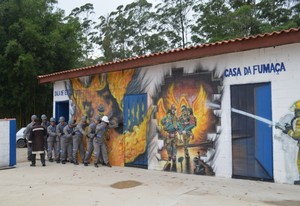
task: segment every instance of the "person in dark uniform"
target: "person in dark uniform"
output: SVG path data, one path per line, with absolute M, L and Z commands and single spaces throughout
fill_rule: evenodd
M 32 155 L 31 162 L 32 162 L 30 166 L 34 167 L 36 163 L 36 154 L 40 154 L 40 155 L 42 166 L 46 166 L 45 161 L 45 140 L 44 138 L 47 133 L 47 131 L 42 125 L 41 127 L 41 122 L 37 117 L 35 120 L 35 123 L 30 132 L 29 138 L 28 142 L 32 148 Z
M 27 157 L 28 161 L 32 161 L 31 160 L 32 149 L 28 142 L 29 138 L 30 132 L 33 126 L 34 126 L 35 120 L 37 117 L 36 115 L 32 115 L 31 117 L 31 121 L 26 127 L 26 128 L 23 133 L 24 133 L 24 136 L 27 141 Z

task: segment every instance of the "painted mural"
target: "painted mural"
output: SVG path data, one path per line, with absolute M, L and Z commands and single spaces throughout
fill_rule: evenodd
M 288 113 L 280 119 L 280 121 L 276 123 L 276 124 L 275 128 L 280 130 L 282 132 L 279 136 L 275 136 L 281 143 L 283 149 L 286 153 L 290 153 L 295 154 L 290 156 L 289 155 L 288 159 L 285 159 L 285 167 L 289 170 L 288 179 L 292 178 L 292 174 L 297 172 L 300 176 L 300 150 L 299 152 L 300 144 L 300 100 L 299 100 L 295 102 L 294 102 L 290 108 L 290 113 Z M 296 179 L 295 181 L 294 179 L 294 184 L 299 185 L 300 185 L 300 180 Z M 293 164 L 297 164 L 297 171 L 292 170 L 294 169 Z M 297 148 L 295 143 L 295 142 L 297 143 Z
M 217 94 L 217 88 L 219 81 L 212 82 L 212 73 L 195 73 L 191 75 L 184 75 L 182 69 L 173 69 L 172 76 L 166 77 L 160 92 L 157 97 L 157 110 L 156 117 L 159 130 L 159 138 L 163 143 L 163 147 L 158 150 L 158 157 L 160 166 L 166 171 L 171 171 L 204 175 L 214 175 L 213 169 L 210 165 L 213 155 L 210 155 L 209 160 L 207 157 L 208 150 L 212 151 L 214 148 L 214 142 L 208 139 L 208 135 L 216 133 L 215 126 L 217 119 L 212 110 L 207 107 L 207 102 L 211 101 L 212 94 Z
M 94 116 L 98 114 L 98 107 L 101 105 L 104 109 L 104 115 L 108 116 L 110 120 L 109 130 L 107 135 L 109 135 L 110 139 L 107 143 L 109 156 L 109 160 L 112 165 L 118 165 L 122 166 L 124 163 L 124 141 L 123 130 L 122 99 L 126 91 L 127 84 L 132 78 L 133 70 L 128 70 L 125 72 L 117 72 L 108 74 L 104 74 L 90 77 L 84 77 L 70 80 L 65 82 L 66 89 L 69 91 L 69 97 L 71 101 L 71 114 L 73 119 L 80 120 L 82 116 L 86 116 L 91 121 Z M 107 83 L 109 80 L 110 84 Z
M 156 170 L 201 175 L 213 175 L 225 177 L 243 178 L 278 182 L 282 183 L 299 184 L 300 158 L 299 147 L 300 101 L 297 96 L 299 80 L 296 74 L 299 44 L 281 47 L 267 48 L 223 55 L 156 65 L 84 77 L 57 82 L 54 97 L 56 102 L 69 100 L 71 118 L 80 120 L 83 115 L 91 119 L 97 114 L 100 104 L 104 109 L 104 114 L 108 116 L 111 122 L 109 132 L 110 139 L 107 143 L 109 154 L 109 160 L 112 165 L 141 167 Z
M 146 167 L 155 164 L 157 169 L 168 171 L 206 175 L 215 175 L 211 163 L 214 152 L 214 141 L 208 136 L 216 135 L 215 126 L 218 120 L 211 109 L 206 105 L 217 92 L 220 81 L 212 80 L 213 74 L 209 72 L 192 74 L 187 76 L 183 74 L 183 69 L 170 69 L 171 77 L 165 73 L 161 74 L 159 83 L 154 83 L 152 78 L 156 78 L 139 69 L 129 70 L 73 79 L 65 82 L 65 87 L 68 92 L 70 103 L 71 118 L 78 120 L 84 115 L 91 121 L 98 112 L 99 105 L 104 108 L 103 114 L 108 116 L 110 120 L 110 128 L 108 134 L 110 139 L 107 143 L 109 155 L 109 160 L 112 165 Z M 155 92 L 151 95 L 147 93 L 150 88 L 155 88 Z
M 151 169 L 199 175 L 215 175 L 217 166 L 217 160 L 221 150 L 220 143 L 221 138 L 227 138 L 226 133 L 222 133 L 221 120 L 221 100 L 223 95 L 223 89 L 224 73 L 216 74 L 216 68 L 208 71 L 199 66 L 193 69 L 187 70 L 183 68 L 153 69 L 133 69 L 105 74 L 83 77 L 65 81 L 65 88 L 68 93 L 71 104 L 70 108 L 72 119 L 79 119 L 83 116 L 87 116 L 91 120 L 98 113 L 99 105 L 104 108 L 104 115 L 108 116 L 110 120 L 109 133 L 110 139 L 107 143 L 109 155 L 109 160 L 112 165 L 141 167 Z M 279 141 L 282 146 L 281 150 L 291 153 L 295 150 L 294 145 L 291 141 L 299 140 L 298 124 L 300 103 L 296 102 L 293 106 L 293 114 L 289 114 L 281 118 L 276 127 L 281 133 L 273 132 L 272 126 L 271 83 L 253 83 L 230 86 L 231 117 L 230 142 L 232 149 L 232 176 L 236 177 L 261 179 L 273 182 L 273 141 Z M 292 177 L 297 185 L 299 181 L 295 177 L 295 171 L 288 178 L 288 172 L 294 169 L 292 156 L 285 155 L 286 159 L 285 164 L 287 183 Z M 295 162 L 300 161 L 298 156 L 294 155 Z M 293 154 L 299 155 L 296 150 Z

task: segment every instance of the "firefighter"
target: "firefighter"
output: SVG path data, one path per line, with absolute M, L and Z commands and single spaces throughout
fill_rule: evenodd
M 65 119 L 62 115 L 59 119 L 59 123 L 56 128 L 56 135 L 57 133 L 56 139 L 57 149 L 55 155 L 55 159 L 56 163 L 60 163 L 61 147 L 61 137 L 63 134 L 63 130 L 66 125 L 67 127 L 67 122 L 66 124 Z
M 47 128 L 48 137 L 47 140 L 47 147 L 48 151 L 47 153 L 49 162 L 53 162 L 53 158 L 54 157 L 57 150 L 56 137 L 57 136 L 56 131 L 56 122 L 54 117 L 51 117 L 50 120 L 50 124 Z M 52 154 L 52 150 L 54 153 L 54 155 L 53 155 Z
M 23 133 L 27 141 L 27 158 L 30 162 L 31 161 L 31 157 L 32 151 L 31 145 L 29 144 L 28 143 L 30 132 L 35 123 L 35 119 L 37 119 L 37 116 L 36 115 L 32 115 L 31 117 L 31 121 L 26 127 L 26 128 Z
M 70 163 L 73 163 L 73 137 L 75 133 L 74 131 L 74 127 L 76 126 L 75 122 L 73 120 L 69 120 L 68 123 L 68 125 L 64 127 L 63 131 L 63 135 L 61 137 L 61 160 L 62 164 L 66 164 L 67 160 L 68 159 Z
M 44 113 L 42 116 L 41 114 L 41 119 L 42 121 L 41 126 L 43 126 L 47 131 L 48 126 L 50 126 L 50 123 L 47 119 L 47 117 Z M 45 148 L 48 153 L 48 147 L 47 142 L 48 134 L 44 137 L 45 139 Z
M 109 123 L 109 120 L 107 116 L 103 116 L 102 119 L 97 121 L 96 132 L 96 136 L 93 141 L 94 151 L 95 158 L 94 165 L 96 167 L 98 167 L 98 163 L 100 158 L 101 153 L 102 154 L 103 162 L 105 166 L 111 167 L 110 163 L 109 163 L 107 150 L 105 142 L 105 132 L 107 131 Z
M 35 121 L 35 123 L 31 130 L 29 137 L 28 143 L 32 148 L 32 153 L 31 162 L 32 162 L 30 166 L 35 167 L 36 159 L 36 154 L 40 154 L 40 158 L 41 160 L 42 166 L 46 166 L 45 161 L 45 140 L 44 136 L 47 134 L 47 130 L 42 126 L 41 125 L 41 121 L 37 118 L 33 121 Z
M 285 128 L 284 133 L 289 135 L 292 138 L 298 142 L 298 154 L 297 165 L 299 175 L 300 173 L 300 151 L 299 153 L 300 145 L 300 100 L 296 102 L 295 102 L 293 106 L 294 108 L 294 113 L 295 117 L 291 120 L 291 123 L 286 125 Z M 295 185 L 300 185 L 300 180 L 293 181 Z
M 80 164 L 78 162 L 77 155 L 78 149 L 80 154 L 83 163 L 84 161 L 84 157 L 85 155 L 84 150 L 83 139 L 86 134 L 85 129 L 87 125 L 87 120 L 86 116 L 83 116 L 80 123 L 76 126 L 74 130 L 73 141 L 73 160 L 75 165 L 76 165 Z
M 193 114 L 193 112 L 191 108 L 188 108 L 184 105 L 182 105 L 181 108 L 181 114 L 179 118 L 180 126 L 180 132 L 179 132 L 183 137 L 183 144 L 184 148 L 185 156 L 187 159 L 189 157 L 189 153 L 188 149 L 189 143 L 191 138 L 193 138 L 192 130 L 196 125 L 196 119 Z
M 173 106 L 172 104 L 171 109 L 168 109 L 167 114 L 161 121 L 161 125 L 162 124 L 164 129 L 168 134 L 166 138 L 164 140 L 164 144 L 166 148 L 168 155 L 168 160 L 171 161 L 171 159 L 174 163 L 176 162 L 177 148 L 177 132 L 179 128 L 179 126 L 177 118 L 175 114 L 176 112 L 176 108 L 174 104 Z
M 96 115 L 93 121 L 89 124 L 87 138 L 87 148 L 84 161 L 84 166 L 88 166 L 91 156 L 92 153 L 94 149 L 93 144 L 93 140 L 96 135 L 96 122 L 102 121 L 99 115 Z

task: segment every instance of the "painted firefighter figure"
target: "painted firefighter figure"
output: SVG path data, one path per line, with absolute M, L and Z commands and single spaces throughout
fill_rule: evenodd
M 300 174 L 300 136 L 300 100 L 298 101 L 296 101 L 293 106 L 294 113 L 294 117 L 291 121 L 290 124 L 286 124 L 285 126 L 285 130 L 283 130 L 283 132 L 298 142 L 298 154 L 297 163 L 298 173 Z M 297 180 L 293 182 L 296 185 L 300 185 L 300 180 Z
M 171 160 L 174 162 L 176 162 L 177 149 L 177 141 L 178 137 L 177 136 L 177 132 L 179 128 L 179 123 L 175 114 L 176 114 L 176 108 L 174 104 L 173 106 L 172 104 L 171 109 L 168 109 L 167 114 L 161 121 L 161 125 L 162 124 L 164 129 L 168 134 L 164 141 L 164 145 L 167 151 L 168 155 L 169 161 Z
M 192 108 L 187 108 L 187 106 L 186 105 L 182 105 L 181 108 L 181 114 L 179 118 L 179 135 L 183 137 L 183 143 L 185 155 L 186 157 L 190 157 L 189 156 L 188 146 L 191 138 L 192 140 L 194 137 L 192 131 L 192 130 L 196 125 L 196 119 L 193 114 Z

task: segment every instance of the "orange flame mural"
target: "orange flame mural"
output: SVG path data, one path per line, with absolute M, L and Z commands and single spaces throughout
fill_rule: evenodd
M 159 127 L 162 128 L 161 120 L 167 113 L 167 109 L 171 108 L 173 104 L 176 108 L 176 116 L 179 117 L 181 113 L 180 109 L 183 105 L 187 107 L 192 109 L 193 114 L 196 118 L 196 125 L 192 131 L 194 138 L 189 142 L 192 144 L 197 144 L 203 141 L 207 138 L 204 135 L 208 128 L 211 116 L 210 110 L 206 106 L 207 94 L 203 86 L 204 85 L 200 85 L 198 90 L 195 95 L 194 99 L 185 95 L 179 96 L 179 100 L 175 96 L 174 87 L 173 83 L 169 88 L 165 97 L 159 99 L 158 104 L 158 110 L 156 115 L 158 122 Z M 164 137 L 167 135 L 165 131 L 161 131 Z
M 105 108 L 104 115 L 108 115 L 112 113 L 112 111 L 117 109 L 114 107 L 119 107 L 118 109 L 122 110 L 123 106 L 123 98 L 126 92 L 129 83 L 132 79 L 134 73 L 134 69 L 130 70 L 120 71 L 107 74 L 103 74 L 92 76 L 90 84 L 88 86 L 84 84 L 81 80 L 85 80 L 78 78 L 72 79 L 71 82 L 73 93 L 71 97 L 72 103 L 76 108 L 76 113 L 72 118 L 76 120 L 80 120 L 82 116 L 86 116 L 90 119 L 98 113 L 97 109 L 100 104 Z M 112 165 L 124 166 L 124 135 L 119 133 L 114 129 L 110 129 L 109 132 L 110 139 L 107 143 L 109 154 L 109 160 Z M 118 104 L 113 105 L 113 97 Z M 84 143 L 86 147 L 86 141 L 84 138 Z
M 127 88 L 128 84 L 131 80 L 135 70 L 133 69 L 129 70 L 123 71 L 113 72 L 112 72 L 107 75 L 107 80 L 109 83 L 109 88 L 111 92 L 112 95 L 114 96 L 118 103 L 121 110 L 123 111 L 123 98 Z

